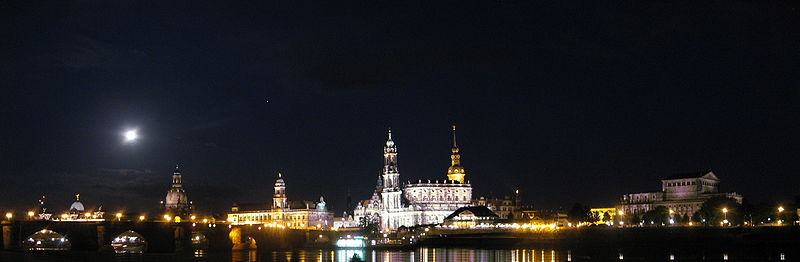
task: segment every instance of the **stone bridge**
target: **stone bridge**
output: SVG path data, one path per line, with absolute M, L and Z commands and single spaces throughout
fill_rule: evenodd
M 4 250 L 21 250 L 20 243 L 30 235 L 43 229 L 49 229 L 65 236 L 71 244 L 71 250 L 84 251 L 95 251 L 110 250 L 112 239 L 125 231 L 132 230 L 142 235 L 147 242 L 147 253 L 166 253 L 188 251 L 196 249 L 217 250 L 232 250 L 255 249 L 264 250 L 287 249 L 303 247 L 332 247 L 338 236 L 335 231 L 305 230 L 265 227 L 257 225 L 233 226 L 221 223 L 215 224 L 184 222 L 178 223 L 121 221 L 84 222 L 36 221 L 2 221 L 2 236 L 0 242 Z M 191 237 L 193 233 L 205 236 L 207 242 L 193 244 Z

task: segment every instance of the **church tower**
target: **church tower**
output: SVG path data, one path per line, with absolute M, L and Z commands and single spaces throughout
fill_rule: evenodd
M 452 125 L 453 146 L 451 150 L 452 154 L 451 155 L 451 165 L 448 169 L 447 174 L 448 180 L 457 181 L 461 183 L 465 183 L 465 171 L 461 163 L 459 148 L 457 147 L 456 134 L 456 125 Z
M 383 185 L 380 194 L 384 212 L 381 216 L 381 228 L 396 228 L 398 225 L 397 213 L 402 207 L 401 199 L 402 191 L 399 182 L 399 174 L 397 158 L 397 148 L 392 138 L 392 133 L 390 128 L 388 134 L 388 139 L 384 148 L 384 165 L 381 178 Z
M 274 186 L 273 205 L 272 209 L 285 209 L 287 208 L 286 187 L 284 180 L 282 178 L 282 174 L 278 172 L 278 176 L 275 182 Z
M 384 148 L 384 166 L 382 174 L 383 174 L 382 181 L 383 179 L 383 188 L 395 189 L 399 189 L 399 173 L 397 159 L 397 148 L 392 138 L 392 133 L 390 128 L 388 134 L 388 139 Z
M 185 191 L 182 186 L 182 173 L 179 169 L 177 164 L 172 174 L 172 185 L 167 194 L 165 198 L 164 206 L 166 210 L 176 216 L 185 216 L 191 214 L 191 204 Z

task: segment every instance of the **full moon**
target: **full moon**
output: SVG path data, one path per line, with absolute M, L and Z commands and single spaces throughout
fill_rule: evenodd
M 135 130 L 129 130 L 124 133 L 125 142 L 134 142 L 138 137 L 137 131 Z

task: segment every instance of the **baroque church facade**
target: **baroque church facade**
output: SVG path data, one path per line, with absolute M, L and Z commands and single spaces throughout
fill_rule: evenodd
M 193 208 L 192 201 L 189 200 L 187 194 L 182 185 L 182 173 L 177 164 L 172 175 L 172 186 L 168 191 L 162 204 L 164 211 L 174 217 L 189 217 L 193 212 Z
M 359 202 L 353 211 L 354 220 L 359 222 L 362 226 L 370 224 L 375 225 L 381 230 L 394 230 L 402 226 L 409 227 L 419 225 L 443 223 L 444 219 L 458 209 L 462 207 L 471 205 L 472 187 L 469 181 L 465 180 L 465 170 L 461 163 L 461 156 L 456 142 L 455 125 L 453 125 L 453 147 L 451 151 L 451 164 L 447 172 L 447 179 L 437 180 L 419 180 L 415 182 L 408 181 L 404 184 L 400 184 L 400 173 L 398 167 L 398 156 L 397 147 L 392 138 L 391 129 L 388 133 L 388 138 L 384 147 L 384 166 L 377 180 L 376 188 L 371 198 Z

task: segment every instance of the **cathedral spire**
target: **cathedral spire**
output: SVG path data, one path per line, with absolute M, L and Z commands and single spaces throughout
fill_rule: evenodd
M 395 145 L 392 139 L 392 131 L 390 127 L 388 130 L 388 139 L 386 143 L 386 147 L 384 148 L 394 148 L 395 146 Z
M 451 157 L 451 165 L 448 169 L 447 174 L 448 180 L 459 181 L 457 182 L 464 183 L 465 181 L 465 171 L 460 162 L 460 155 L 459 150 L 457 146 L 456 133 L 456 125 L 452 125 L 452 129 L 453 145 L 451 152 L 452 152 Z
M 452 126 L 453 148 L 452 149 L 453 154 L 454 153 L 457 153 L 458 151 L 456 136 L 456 126 L 454 123 Z

